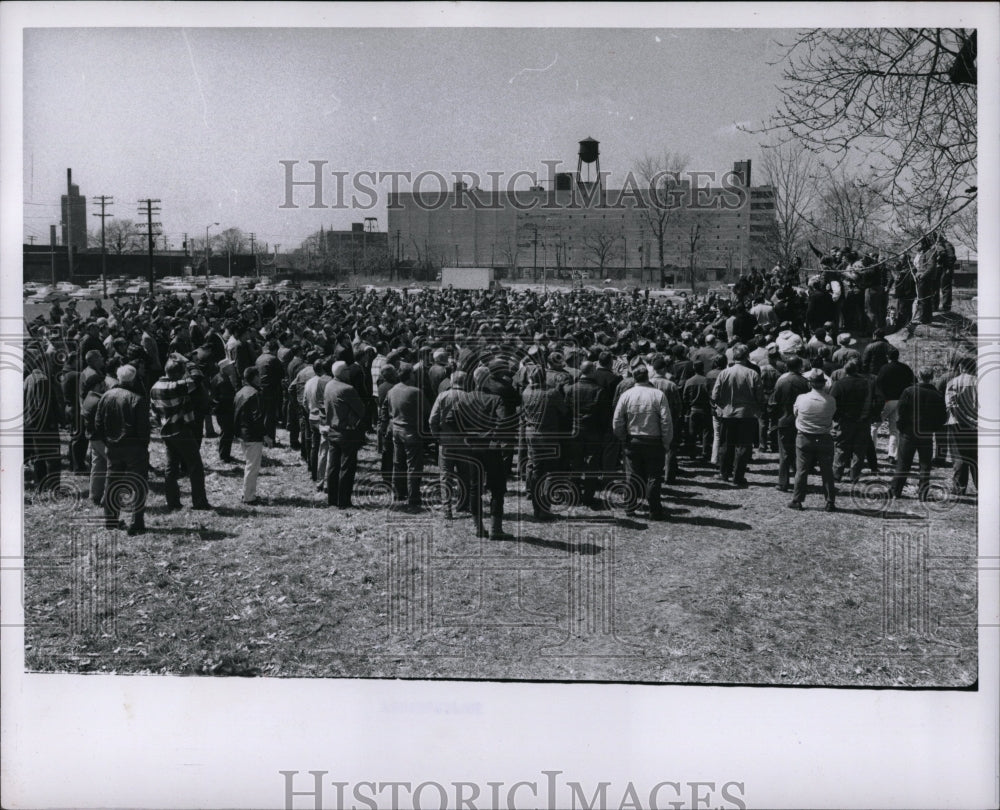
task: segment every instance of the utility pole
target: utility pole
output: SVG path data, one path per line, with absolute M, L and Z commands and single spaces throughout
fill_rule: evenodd
M 36 237 L 34 235 L 30 235 L 28 236 L 29 242 L 29 244 L 33 246 L 34 245 L 34 241 Z
M 106 206 L 114 204 L 113 196 L 102 195 L 96 198 L 99 202 L 101 206 L 101 212 L 92 214 L 101 218 L 101 254 L 102 258 L 101 269 L 102 288 L 104 298 L 107 298 L 106 261 L 105 226 L 105 220 L 110 214 L 105 213 Z
M 57 241 L 56 236 L 56 225 L 50 225 L 50 249 L 51 271 L 51 283 L 54 290 L 56 283 L 56 269 L 55 265 L 56 245 Z
M 139 214 L 145 214 L 147 221 L 148 259 L 149 289 L 150 296 L 155 294 L 154 242 L 154 234 L 153 232 L 154 224 L 159 227 L 160 223 L 154 223 L 152 218 L 154 213 L 160 213 L 160 208 L 154 204 L 161 202 L 159 199 L 148 198 L 139 200 L 140 205 Z
M 259 271 L 259 267 L 257 263 L 257 257 L 255 249 L 255 233 L 251 232 L 249 235 L 251 244 L 251 254 L 253 258 L 254 265 L 254 269 L 258 278 L 260 274 Z

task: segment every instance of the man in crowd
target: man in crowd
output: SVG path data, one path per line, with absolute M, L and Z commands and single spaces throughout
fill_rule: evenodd
M 361 396 L 349 382 L 350 376 L 345 361 L 336 361 L 331 368 L 332 380 L 324 388 L 324 411 L 327 428 L 327 440 L 329 444 L 326 485 L 328 505 L 344 509 L 350 508 L 357 465 L 357 455 L 364 441 L 364 426 L 366 415 L 366 408 Z
M 899 431 L 899 445 L 895 468 L 889 491 L 891 498 L 902 498 L 903 489 L 915 455 L 919 456 L 918 498 L 922 501 L 928 500 L 933 454 L 933 435 L 945 425 L 948 416 L 944 398 L 933 385 L 934 369 L 928 367 L 920 370 L 918 383 L 909 386 L 900 394 L 896 411 L 897 426 Z
M 824 391 L 826 377 L 820 369 L 814 368 L 804 377 L 811 387 L 811 391 L 798 395 L 793 406 L 796 434 L 796 467 L 793 497 L 788 506 L 792 509 L 801 510 L 807 493 L 808 476 L 815 465 L 819 466 L 826 502 L 826 511 L 835 512 L 836 491 L 833 469 L 834 444 L 831 433 L 836 402 L 832 396 Z
M 424 460 L 423 454 L 424 422 L 429 418 L 430 410 L 426 397 L 414 383 L 414 367 L 408 363 L 401 363 L 399 370 L 399 382 L 388 392 L 383 413 L 383 421 L 388 421 L 391 431 L 393 447 L 393 476 L 396 502 L 406 502 L 407 509 L 414 511 L 421 509 L 422 502 L 420 489 Z
M 713 405 L 720 410 L 721 429 L 720 442 L 720 477 L 725 481 L 732 480 L 737 487 L 747 488 L 746 472 L 757 430 L 759 413 L 763 402 L 759 374 L 750 367 L 747 357 L 749 348 L 744 344 L 737 344 L 733 349 L 733 364 L 721 372 L 715 383 L 712 394 Z
M 259 503 L 257 496 L 257 482 L 261 465 L 263 448 L 269 441 L 264 432 L 264 417 L 259 388 L 260 384 L 260 374 L 255 365 L 249 365 L 243 373 L 243 385 L 235 396 L 233 418 L 235 434 L 240 440 L 245 459 L 242 502 L 247 505 L 254 505 Z
M 150 391 L 151 404 L 160 424 L 160 434 L 166 450 L 165 493 L 168 511 L 181 509 L 179 481 L 182 470 L 186 472 L 190 480 L 193 510 L 211 510 L 207 499 L 204 468 L 200 454 L 200 429 L 204 419 L 195 414 L 195 399 L 200 384 L 187 375 L 186 363 L 177 356 L 170 356 L 165 365 L 165 374 L 153 386 Z
M 597 365 L 588 359 L 580 365 L 580 377 L 566 388 L 566 399 L 569 409 L 572 436 L 570 466 L 575 472 L 577 489 L 581 494 L 581 504 L 593 508 L 596 504 L 594 497 L 602 462 L 602 454 L 611 426 L 611 404 L 607 391 L 602 388 L 596 378 Z
M 150 404 L 139 381 L 137 369 L 127 364 L 117 368 L 117 384 L 103 395 L 98 403 L 94 419 L 94 436 L 106 445 L 108 471 L 103 500 L 105 527 L 119 529 L 121 513 L 131 510 L 131 521 L 126 527 L 128 535 L 139 535 L 146 531 L 144 516 L 148 490 L 150 426 Z
M 877 430 L 879 422 L 883 421 L 887 423 L 889 434 L 887 449 L 887 460 L 891 465 L 896 459 L 899 433 L 896 413 L 899 399 L 903 391 L 914 383 L 913 371 L 908 365 L 899 360 L 899 350 L 894 346 L 889 346 L 886 351 L 888 361 L 879 371 L 876 376 L 876 388 L 880 398 L 885 403 L 879 420 L 873 423 L 872 430 L 873 442 L 877 440 Z
M 958 359 L 958 373 L 946 384 L 945 401 L 948 417 L 947 422 L 953 456 L 953 467 L 952 484 L 955 494 L 966 495 L 970 474 L 978 494 L 978 384 L 976 374 L 976 358 L 971 355 Z
M 624 447 L 627 487 L 626 516 L 635 516 L 640 493 L 648 501 L 651 520 L 660 520 L 665 518 L 661 503 L 661 492 L 666 456 L 673 438 L 673 419 L 665 393 L 650 384 L 648 370 L 644 363 L 638 362 L 631 367 L 635 384 L 621 395 L 614 412 L 612 430 Z

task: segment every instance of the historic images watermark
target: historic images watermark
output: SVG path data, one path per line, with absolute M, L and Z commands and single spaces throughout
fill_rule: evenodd
M 531 807 L 549 810 L 604 810 L 608 808 L 629 808 L 637 810 L 747 810 L 746 782 L 737 780 L 703 781 L 664 780 L 651 785 L 634 783 L 616 784 L 610 781 L 580 781 L 563 778 L 562 770 L 541 770 L 537 776 L 512 783 L 505 781 L 446 781 L 426 780 L 421 782 L 368 780 L 354 782 L 331 779 L 327 770 L 278 770 L 283 779 L 284 810 L 351 810 L 389 808 L 413 808 L 417 810 L 498 810 Z
M 490 171 L 483 176 L 474 171 L 455 171 L 444 173 L 431 169 L 420 172 L 365 170 L 352 172 L 328 169 L 329 160 L 281 160 L 283 187 L 281 209 L 338 209 L 373 210 L 383 201 L 390 211 L 401 209 L 400 194 L 411 195 L 414 208 L 430 211 L 442 209 L 500 211 L 509 208 L 515 211 L 584 209 L 597 204 L 603 209 L 673 209 L 738 211 L 746 205 L 750 193 L 738 172 L 662 170 L 644 177 L 628 171 L 618 188 L 609 188 L 611 172 L 596 172 L 596 180 L 571 180 L 563 190 L 556 185 L 557 169 L 563 162 L 556 160 L 540 161 L 548 170 L 549 194 L 539 194 L 541 174 L 536 170 Z M 488 190 L 482 188 L 485 179 L 491 182 Z

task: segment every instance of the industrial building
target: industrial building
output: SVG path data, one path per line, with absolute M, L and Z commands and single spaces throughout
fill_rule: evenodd
M 768 266 L 767 242 L 774 225 L 774 188 L 751 185 L 751 161 L 738 161 L 719 183 L 706 186 L 703 181 L 682 179 L 677 186 L 676 204 L 656 207 L 647 188 L 604 189 L 599 164 L 599 143 L 589 137 L 580 142 L 577 174 L 559 173 L 545 186 L 516 191 L 480 190 L 458 183 L 449 191 L 391 193 L 388 208 L 388 242 L 394 259 L 424 266 L 487 266 L 495 268 L 499 277 L 518 279 L 560 279 L 606 278 L 665 286 L 690 285 L 693 268 L 695 284 L 708 285 L 731 281 L 752 268 Z M 662 271 L 657 234 L 663 230 Z

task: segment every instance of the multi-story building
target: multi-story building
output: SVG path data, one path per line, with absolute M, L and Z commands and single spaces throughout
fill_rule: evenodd
M 450 192 L 400 192 L 389 195 L 388 241 L 393 257 L 426 266 L 493 266 L 506 278 L 609 278 L 673 286 L 690 286 L 692 273 L 700 285 L 731 281 L 753 266 L 765 267 L 767 230 L 774 219 L 774 191 L 769 187 L 750 187 L 750 160 L 737 162 L 732 171 L 712 185 L 705 185 L 705 176 L 681 179 L 667 205 L 654 205 L 648 188 L 605 189 L 565 173 L 556 175 L 549 189 L 540 186 L 518 191 L 487 191 L 456 184 Z M 659 240 L 662 232 L 662 263 Z
M 87 250 L 87 214 L 86 197 L 80 195 L 78 185 L 68 182 L 68 194 L 61 195 L 61 214 L 62 218 L 61 227 L 62 245 L 71 245 L 77 250 Z

